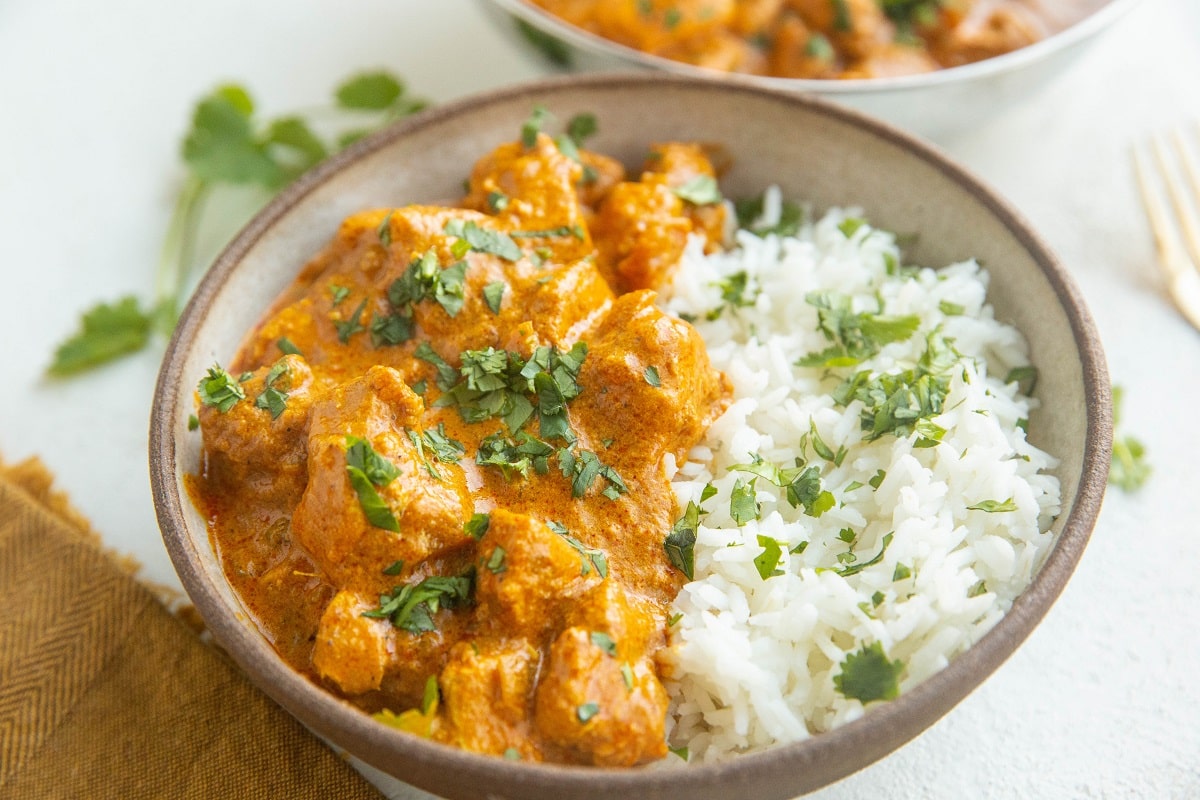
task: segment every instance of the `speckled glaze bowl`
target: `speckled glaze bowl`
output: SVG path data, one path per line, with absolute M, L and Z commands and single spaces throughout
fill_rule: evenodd
M 219 257 L 187 307 L 168 349 L 157 386 L 151 421 L 150 464 L 154 497 L 164 540 L 183 584 L 216 638 L 261 689 L 332 744 L 405 781 L 450 798 L 546 800 L 601 798 L 788 798 L 825 785 L 879 760 L 936 721 L 992 673 L 1025 639 L 1060 594 L 1081 555 L 1100 509 L 1111 447 L 1111 407 L 1105 362 L 1092 320 L 1070 278 L 1032 230 L 997 196 L 958 166 L 908 135 L 838 107 L 800 96 L 678 77 L 640 75 L 561 79 L 517 87 L 434 109 L 362 141 L 301 178 L 258 215 Z M 944 264 L 975 255 L 991 270 L 991 298 L 998 317 L 1023 330 L 1042 378 L 1037 393 L 1045 401 L 1030 422 L 1036 444 L 1060 458 L 1063 510 L 1054 527 L 1058 542 L 1034 581 L 996 628 L 941 672 L 893 702 L 874 705 L 862 718 L 809 740 L 716 764 L 674 769 L 600 769 L 514 762 L 464 752 L 388 728 L 288 668 L 257 629 L 222 574 L 202 518 L 187 497 L 184 477 L 200 470 L 200 436 L 187 430 L 196 380 L 216 360 L 228 361 L 263 310 L 335 231 L 342 218 L 360 209 L 456 197 L 471 163 L 502 141 L 512 140 L 535 104 L 543 104 L 564 120 L 584 110 L 596 113 L 601 127 L 593 147 L 637 165 L 651 141 L 677 139 L 722 143 L 734 160 L 721 185 L 729 196 L 747 195 L 777 182 L 786 196 L 808 199 L 818 208 L 858 204 L 874 224 L 920 235 L 908 253 L 918 263 Z
M 936 140 L 944 140 L 983 124 L 1004 110 L 1035 94 L 1075 61 L 1086 46 L 1141 0 L 1102 0 L 1101 6 L 1069 27 L 1030 46 L 980 62 L 924 74 L 859 80 L 827 80 L 782 78 L 734 74 L 707 69 L 641 52 L 575 27 L 524 0 L 480 0 L 497 16 L 497 24 L 510 32 L 524 46 L 547 57 L 558 66 L 580 71 L 650 70 L 785 91 L 815 95 L 879 117 L 905 129 Z

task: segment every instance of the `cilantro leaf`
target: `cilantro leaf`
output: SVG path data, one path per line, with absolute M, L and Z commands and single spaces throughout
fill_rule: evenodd
M 694 547 L 696 543 L 699 523 L 700 509 L 694 502 L 689 502 L 684 514 L 674 525 L 664 542 L 664 548 L 671 564 L 678 569 L 691 581 L 694 577 Z
M 609 634 L 597 631 L 590 632 L 590 639 L 593 644 L 610 656 L 615 657 L 617 656 L 616 642 Z
M 359 499 L 360 506 L 369 523 L 376 527 L 399 533 L 399 524 L 394 514 L 377 492 L 376 487 L 383 487 L 391 483 L 400 474 L 400 470 L 391 462 L 378 454 L 366 440 L 358 437 L 346 436 L 346 465 L 348 478 Z
M 908 339 L 915 333 L 921 322 L 919 316 L 888 317 L 862 312 L 851 312 L 852 302 L 849 296 L 833 292 L 814 292 L 806 295 L 806 301 L 818 309 L 818 328 L 833 345 L 825 350 L 806 355 L 797 362 L 798 367 L 830 367 L 853 366 L 879 353 L 880 349 L 887 344 Z
M 877 555 L 871 559 L 865 562 L 859 562 L 837 569 L 838 574 L 844 577 L 856 574 L 869 567 L 880 562 L 882 560 L 887 549 L 894 537 L 894 532 L 890 532 L 882 538 L 881 548 Z
M 750 521 L 759 519 L 760 511 L 760 504 L 756 501 L 755 490 L 756 479 L 751 479 L 748 484 L 737 478 L 731 491 L 730 508 L 730 515 L 739 527 Z
M 761 535 L 757 536 L 757 543 L 764 548 L 762 553 L 753 560 L 759 574 L 764 581 L 771 577 L 784 574 L 782 570 L 777 568 L 783 551 L 778 541 L 773 538 Z
M 481 227 L 473 220 L 464 221 L 460 219 L 454 219 L 447 222 L 444 228 L 445 235 L 456 237 L 467 242 L 472 249 L 482 252 L 496 255 L 510 262 L 515 262 L 521 258 L 522 253 L 515 241 L 506 233 Z
M 68 339 L 58 346 L 48 370 L 49 374 L 58 377 L 72 375 L 114 360 L 126 354 L 141 350 L 148 341 L 152 330 L 153 314 L 142 311 L 135 296 L 126 296 L 112 304 L 100 303 L 85 312 L 82 317 L 80 329 Z
M 300 350 L 291 340 L 286 337 L 280 337 L 276 343 L 278 349 L 285 355 L 292 355 L 303 356 L 303 354 Z
M 585 112 L 573 116 L 568 122 L 566 133 L 577 146 L 583 146 L 584 142 L 598 131 L 597 117 L 591 113 Z
M 362 613 L 363 618 L 388 619 L 392 625 L 415 634 L 419 634 L 436 630 L 432 617 L 442 608 L 453 608 L 470 601 L 474 583 L 473 571 L 457 576 L 429 576 L 417 582 L 394 587 L 392 592 L 380 596 L 380 604 L 377 608 Z
M 548 121 L 553 120 L 553 116 L 543 105 L 535 105 L 530 116 L 523 124 L 521 130 L 521 142 L 525 148 L 531 148 L 536 144 L 537 136 Z
M 977 510 L 989 513 L 993 513 L 1012 512 L 1017 510 L 1017 506 L 1011 497 L 1004 501 L 988 500 L 984 500 L 972 505 L 966 507 L 969 510 Z
M 586 723 L 598 714 L 600 710 L 599 705 L 594 702 L 587 702 L 577 707 L 577 717 L 581 723 Z
M 345 319 L 332 321 L 337 333 L 338 341 L 346 345 L 354 334 L 367 330 L 361 323 L 361 316 L 367 304 L 367 300 L 365 297 L 349 316 Z
M 608 578 L 608 567 L 607 558 L 603 551 L 595 548 L 588 548 L 577 539 L 569 534 L 568 529 L 560 523 L 552 522 L 548 523 L 551 530 L 564 539 L 565 542 L 579 553 L 581 557 L 581 576 L 587 576 L 593 568 L 602 578 Z
M 239 401 L 245 398 L 245 393 L 238 381 L 218 364 L 214 364 L 208 371 L 205 377 L 200 380 L 197 389 L 198 394 L 203 405 L 216 408 L 220 413 L 226 413 Z
M 644 371 L 644 378 L 649 385 L 656 388 L 661 387 L 661 381 L 658 369 L 654 366 L 647 366 Z
M 864 645 L 859 652 L 848 654 L 841 664 L 841 672 L 833 678 L 835 689 L 847 699 L 856 699 L 865 704 L 873 701 L 894 699 L 899 693 L 899 679 L 904 670 L 903 661 L 888 659 L 880 642 L 876 641 L 870 645 Z
M 464 525 L 464 532 L 468 535 L 477 540 L 481 540 L 490 526 L 490 516 L 485 513 L 474 513 L 470 519 Z
M 385 72 L 379 71 L 359 74 L 343 82 L 335 91 L 335 97 L 339 106 L 347 109 L 380 111 L 391 107 L 405 91 L 403 85 L 398 79 Z
M 198 103 L 193 115 L 191 128 L 183 143 L 182 154 L 184 160 L 194 174 L 203 181 L 261 185 L 270 188 L 277 188 L 284 182 L 284 171 L 267 151 L 267 146 L 256 137 L 251 120 L 253 105 L 247 92 L 239 86 L 231 85 L 219 88 Z
M 499 314 L 506 285 L 503 281 L 497 281 L 486 284 L 483 288 L 482 293 L 486 304 L 493 314 Z
M 692 178 L 680 186 L 672 189 L 673 193 L 686 202 L 698 206 L 719 203 L 723 199 L 715 178 L 709 175 L 700 174 Z

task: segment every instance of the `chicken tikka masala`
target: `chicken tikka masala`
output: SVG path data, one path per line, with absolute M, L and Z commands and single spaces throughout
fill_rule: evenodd
M 868 79 L 922 73 L 984 60 L 1026 47 L 1068 26 L 1102 5 L 1105 0 L 529 0 L 567 22 L 617 43 L 661 57 L 721 71 L 806 79 Z
M 468 750 L 514 758 L 600 765 L 634 765 L 665 756 L 667 696 L 661 681 L 669 608 L 691 565 L 663 543 L 678 512 L 662 463 L 666 454 L 684 455 L 727 404 L 728 382 L 713 369 L 696 330 L 655 307 L 655 288 L 668 280 L 689 236 L 719 246 L 725 221 L 710 158 L 695 144 L 657 144 L 634 181 L 616 160 L 578 148 L 594 121 L 581 115 L 556 139 L 540 131 L 538 112 L 517 141 L 502 145 L 475 164 L 460 208 L 421 205 L 366 211 L 349 217 L 248 336 L 227 371 L 216 365 L 199 381 L 198 396 L 205 462 L 191 484 L 225 573 L 262 631 L 288 663 L 387 723 Z

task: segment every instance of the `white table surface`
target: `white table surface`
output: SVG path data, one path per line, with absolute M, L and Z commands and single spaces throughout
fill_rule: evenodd
M 990 182 L 1035 224 L 1077 279 L 1101 330 L 1114 381 L 1126 387 L 1126 428 L 1144 441 L 1156 473 L 1136 496 L 1110 492 L 1091 544 L 1062 599 L 1021 649 L 988 682 L 925 734 L 872 767 L 811 796 L 821 800 L 937 798 L 1197 798 L 1200 794 L 1200 539 L 1195 520 L 1200 379 L 1200 334 L 1184 325 L 1164 296 L 1145 219 L 1135 196 L 1129 158 L 1130 144 L 1155 130 L 1200 117 L 1200 4 L 1193 0 L 1144 0 L 1043 93 L 984 128 L 942 143 L 948 152 Z M 444 101 L 542 74 L 544 69 L 496 31 L 473 0 L 361 0 L 153 2 L 130 0 L 3 0 L 0 4 L 0 274 L 4 277 L 0 340 L 4 346 L 0 417 L 0 451 L 9 461 L 40 454 L 113 548 L 137 555 L 151 580 L 177 583 L 156 528 L 147 479 L 147 419 L 162 347 L 67 383 L 42 377 L 55 343 L 74 329 L 79 311 L 97 300 L 150 291 L 162 234 L 182 175 L 177 149 L 194 101 L 222 80 L 244 81 L 270 114 L 324 103 L 333 84 L 354 71 L 379 66 L 403 74 L 417 92 Z M 419 794 L 374 775 L 393 798 Z

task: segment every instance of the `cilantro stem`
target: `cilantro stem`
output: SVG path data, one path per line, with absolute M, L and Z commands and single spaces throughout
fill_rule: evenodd
M 185 183 L 177 199 L 164 240 L 156 275 L 156 284 L 153 308 L 156 329 L 165 336 L 171 336 L 178 319 L 183 285 L 193 260 L 198 222 L 204 199 L 212 185 L 208 182 L 191 174 Z

